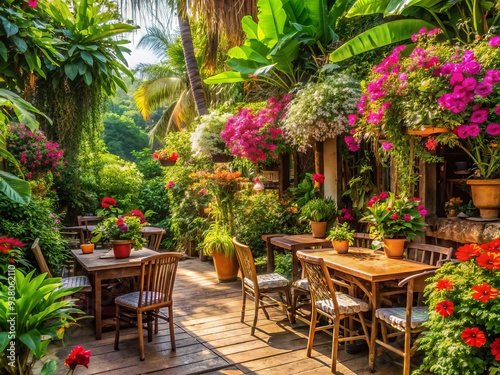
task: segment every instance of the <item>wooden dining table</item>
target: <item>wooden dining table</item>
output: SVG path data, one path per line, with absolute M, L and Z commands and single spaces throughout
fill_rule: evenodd
M 302 253 L 323 258 L 327 267 L 335 272 L 350 276 L 359 280 L 364 280 L 370 284 L 369 295 L 372 312 L 372 323 L 376 322 L 375 312 L 380 306 L 381 301 L 380 294 L 380 289 L 381 283 L 388 281 L 398 281 L 415 274 L 430 270 L 436 269 L 438 267 L 422 263 L 403 259 L 389 258 L 382 253 L 369 249 L 364 248 L 350 247 L 347 254 L 337 254 L 334 249 L 308 250 L 302 250 L 297 253 Z M 376 326 L 372 324 L 369 351 L 369 367 L 373 372 L 375 365 L 375 343 L 377 332 Z
M 141 260 L 149 256 L 159 254 L 156 251 L 144 248 L 140 250 L 132 250 L 130 257 L 122 259 L 116 259 L 113 254 L 109 249 L 103 250 L 96 250 L 92 253 L 84 255 L 80 249 L 71 250 L 75 261 L 75 274 L 83 271 L 88 274 L 93 288 L 93 310 L 95 318 L 95 334 L 98 341 L 102 336 L 103 321 L 102 316 L 102 296 L 101 285 L 103 280 L 107 280 L 125 277 L 138 276 L 141 274 Z

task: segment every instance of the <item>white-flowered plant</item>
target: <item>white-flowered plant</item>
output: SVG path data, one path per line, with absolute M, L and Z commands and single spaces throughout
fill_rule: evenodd
M 196 129 L 191 135 L 192 150 L 195 157 L 206 157 L 215 154 L 222 154 L 225 148 L 225 141 L 219 136 L 229 118 L 234 115 L 230 113 L 221 113 L 213 112 L 209 114 L 200 116 L 195 120 L 199 122 Z
M 305 150 L 317 141 L 323 141 L 349 131 L 350 127 L 348 119 L 348 114 L 355 109 L 361 95 L 360 82 L 345 74 L 335 74 L 327 77 L 322 82 L 309 83 L 299 90 L 288 106 L 286 114 L 282 124 L 287 140 L 301 151 Z

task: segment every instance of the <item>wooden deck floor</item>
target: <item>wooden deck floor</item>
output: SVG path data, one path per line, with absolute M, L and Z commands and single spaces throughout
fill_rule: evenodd
M 122 330 L 120 340 L 120 351 L 113 351 L 114 331 L 104 332 L 102 340 L 95 341 L 91 325 L 70 328 L 67 332 L 64 344 L 60 342 L 50 343 L 48 359 L 53 358 L 57 359 L 59 369 L 57 374 L 65 374 L 68 370 L 62 364 L 74 345 L 81 345 L 93 351 L 88 370 L 80 366 L 77 370 L 78 375 L 91 374 L 124 375 L 135 374 L 226 374 L 230 375 L 245 374 L 279 375 L 288 374 L 330 374 L 331 337 L 323 333 L 317 335 L 311 359 L 307 357 L 305 351 L 307 341 L 308 327 L 302 323 L 290 324 L 284 315 L 278 311 L 271 313 L 271 320 L 266 320 L 261 311 L 255 337 L 249 334 L 253 303 L 247 304 L 248 311 L 245 323 L 240 323 L 241 293 L 241 281 L 218 284 L 212 263 L 189 258 L 180 262 L 175 288 L 174 307 L 174 318 L 177 349 L 174 353 L 170 349 L 168 328 L 166 323 L 160 323 L 160 331 L 149 344 L 145 339 L 146 360 L 141 362 L 138 356 L 137 328 Z M 368 375 L 367 351 L 353 356 L 340 349 L 337 375 Z M 399 375 L 403 370 L 398 364 L 378 362 L 376 375 Z

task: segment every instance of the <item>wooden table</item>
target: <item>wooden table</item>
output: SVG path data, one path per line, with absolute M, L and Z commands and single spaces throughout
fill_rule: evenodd
M 310 234 L 301 234 L 299 235 L 273 235 L 273 237 L 263 237 L 268 235 L 263 235 L 262 238 L 267 242 L 267 251 L 268 265 L 267 272 L 273 272 L 275 267 L 274 262 L 274 251 L 273 246 L 275 246 L 292 252 L 292 279 L 294 281 L 300 278 L 299 263 L 296 253 L 299 250 L 308 249 L 313 247 L 317 247 L 321 248 L 326 247 L 330 248 L 332 245 L 331 241 L 323 238 L 315 238 Z
M 158 252 L 145 248 L 137 251 L 132 250 L 130 257 L 122 259 L 117 259 L 113 256 L 105 258 L 100 257 L 109 254 L 107 250 L 97 250 L 90 254 L 84 254 L 79 250 L 71 250 L 75 260 L 75 272 L 80 268 L 85 270 L 89 275 L 93 288 L 96 340 L 101 339 L 103 323 L 102 320 L 102 303 L 101 284 L 102 280 L 114 279 L 122 277 L 139 276 L 141 272 L 141 260 L 146 257 L 158 254 Z
M 332 270 L 346 274 L 362 280 L 368 281 L 371 285 L 371 293 L 370 297 L 372 312 L 372 322 L 376 322 L 375 311 L 380 305 L 380 300 L 379 291 L 381 282 L 392 280 L 401 280 L 409 276 L 429 270 L 437 269 L 437 267 L 417 262 L 402 259 L 388 258 L 383 254 L 375 252 L 370 249 L 350 247 L 348 254 L 338 254 L 332 249 L 325 251 L 325 249 L 320 251 L 312 250 L 304 251 L 304 254 L 320 257 L 324 259 L 326 265 Z M 372 324 L 369 353 L 369 368 L 373 372 L 375 363 L 375 341 L 377 333 L 377 324 Z

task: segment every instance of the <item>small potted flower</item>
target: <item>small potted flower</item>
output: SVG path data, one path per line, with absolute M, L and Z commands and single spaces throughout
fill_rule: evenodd
M 328 234 L 327 239 L 331 240 L 334 248 L 338 254 L 345 254 L 349 251 L 349 246 L 352 246 L 354 239 L 354 234 L 355 230 L 351 230 L 348 222 L 344 222 L 338 225 L 330 230 Z
M 314 198 L 310 200 L 301 207 L 301 215 L 300 219 L 304 221 L 309 220 L 313 237 L 318 238 L 325 238 L 326 232 L 327 224 L 332 221 L 337 217 L 337 206 L 335 201 L 329 197 L 323 198 Z
M 463 203 L 462 199 L 459 197 L 451 197 L 449 201 L 445 202 L 445 211 L 447 215 L 448 218 L 452 218 L 456 217 L 459 209 Z
M 177 153 L 173 152 L 169 152 L 165 150 L 158 150 L 154 152 L 153 157 L 154 159 L 159 161 L 162 166 L 171 166 L 175 165 L 177 160 L 179 156 Z
M 372 238 L 384 241 L 384 251 L 388 257 L 403 257 L 404 245 L 406 240 L 412 241 L 416 236 L 423 235 L 423 228 L 426 226 L 424 218 L 427 212 L 420 202 L 420 198 L 396 197 L 393 192 L 382 192 L 378 195 L 371 198 L 367 205 L 368 214 L 360 220 L 370 224 L 370 234 Z

